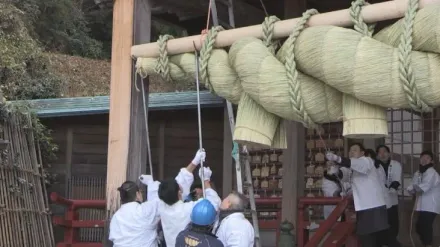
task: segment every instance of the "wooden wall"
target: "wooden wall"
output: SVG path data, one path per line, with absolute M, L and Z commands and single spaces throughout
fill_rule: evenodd
M 50 192 L 55 191 L 65 196 L 67 179 L 72 176 L 106 176 L 107 149 L 108 143 L 108 113 L 103 115 L 62 117 L 41 120 L 49 128 L 53 130 L 54 141 L 59 145 L 57 160 L 53 162 L 50 171 L 58 174 L 57 185 L 50 188 Z M 180 168 L 186 166 L 192 159 L 198 148 L 198 138 L 197 115 L 196 109 L 188 110 L 164 111 L 151 112 L 149 118 L 150 138 L 154 177 L 158 179 L 175 176 Z M 213 169 L 213 183 L 222 184 L 223 134 L 223 108 L 210 108 L 202 110 L 202 127 L 203 145 L 207 152 L 207 165 Z M 222 186 L 217 186 L 220 194 Z

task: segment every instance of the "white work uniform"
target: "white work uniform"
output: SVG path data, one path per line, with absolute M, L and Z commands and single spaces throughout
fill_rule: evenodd
M 324 197 L 334 197 L 334 194 L 339 191 L 340 193 L 341 189 L 340 186 L 336 183 L 333 181 L 323 178 L 322 181 L 322 189 Z M 337 205 L 326 205 L 323 208 L 323 212 L 325 220 L 329 216 L 336 206 Z
M 148 201 L 143 203 L 133 202 L 123 204 L 117 212 L 113 215 L 110 224 L 109 240 L 113 242 L 114 247 L 157 247 L 157 225 L 159 221 L 158 207 L 160 201 L 157 195 L 158 187 L 159 183 L 156 183 L 148 187 Z
M 254 228 L 250 223 L 245 217 L 243 213 L 237 212 L 238 213 L 233 213 L 224 218 L 221 222 L 216 234 L 219 240 L 223 243 L 224 247 L 254 247 Z
M 414 189 L 414 185 L 417 185 L 424 193 L 419 194 L 417 200 L 416 211 L 422 211 L 431 212 L 435 213 L 440 214 L 440 177 L 436 170 L 432 167 L 429 167 L 424 173 L 416 172 L 413 177 L 413 184 L 406 189 L 411 192 L 416 192 Z
M 190 216 L 194 205 L 204 199 L 202 198 L 197 201 L 193 201 L 187 202 L 179 201 L 172 205 L 171 206 L 161 201 L 159 208 L 159 213 L 166 244 L 168 246 L 175 246 L 176 236 L 177 238 L 178 234 L 186 228 L 190 222 Z M 186 168 L 182 168 L 176 178 L 176 180 L 181 187 L 183 192 L 182 198 L 184 198 L 190 193 L 190 188 L 194 180 L 193 174 L 189 172 Z M 214 208 L 218 211 L 219 205 L 220 207 L 221 200 L 216 191 L 210 188 L 205 190 L 205 195 L 206 199 L 210 201 L 214 206 Z
M 391 160 L 389 165 L 388 168 L 388 173 L 386 179 L 386 184 L 388 188 L 394 180 L 402 184 L 402 168 L 401 164 L 397 161 L 393 160 Z M 399 201 L 398 200 L 398 191 L 394 189 L 389 189 L 388 192 L 390 200 L 391 206 L 398 205 Z
M 383 193 L 387 209 L 391 208 L 393 205 L 391 201 L 389 189 L 386 187 L 387 181 L 387 177 L 385 173 L 385 171 L 382 165 L 375 169 L 377 169 L 378 174 L 380 178 L 381 184 L 383 189 Z
M 352 170 L 351 179 L 351 183 L 353 194 L 355 209 L 357 211 L 359 211 L 379 207 L 386 205 L 383 188 L 384 186 L 383 182 L 380 178 L 379 173 L 374 165 L 374 161 L 368 157 L 363 156 L 359 158 L 351 158 L 351 165 L 350 169 Z
M 322 177 L 322 189 L 324 197 L 334 197 L 335 193 L 345 191 L 346 193 L 349 189 L 350 185 L 348 181 L 348 177 L 350 172 L 349 169 L 345 168 L 346 167 L 342 167 L 339 169 L 343 172 L 343 177 L 340 181 L 340 185 L 339 185 L 333 181 L 329 180 L 324 177 L 323 179 Z M 326 219 L 336 207 L 336 205 L 324 205 L 323 210 L 324 218 Z M 344 179 L 344 175 L 345 177 L 347 179 Z

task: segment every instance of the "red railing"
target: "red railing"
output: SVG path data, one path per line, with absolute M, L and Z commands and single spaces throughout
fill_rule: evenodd
M 52 203 L 66 206 L 66 212 L 64 217 L 58 216 L 53 216 L 52 220 L 54 225 L 58 225 L 64 227 L 64 239 L 62 243 L 57 243 L 57 247 L 103 247 L 103 243 L 83 242 L 79 242 L 79 228 L 103 228 L 105 224 L 105 220 L 80 220 L 79 217 L 78 209 L 84 208 L 105 209 L 106 207 L 106 200 L 73 200 L 64 198 L 53 192 L 50 196 Z M 277 211 L 277 215 L 275 219 L 267 220 L 259 220 L 259 227 L 263 230 L 275 230 L 277 235 L 277 243 L 278 241 L 280 232 L 281 216 L 280 208 L 281 202 L 281 198 L 272 198 L 268 199 L 256 199 L 257 208 L 260 205 L 278 205 L 273 209 Z
M 261 198 L 256 198 L 255 201 L 258 211 L 258 206 L 272 205 L 275 206 L 276 214 L 277 214 L 275 219 L 268 220 L 264 220 L 264 219 L 259 220 L 259 229 L 262 230 L 272 230 L 276 231 L 276 246 L 278 246 L 278 243 L 280 234 L 281 216 L 281 202 L 282 204 L 281 198 L 269 198 L 265 199 Z
M 324 242 L 322 246 L 325 247 L 333 247 L 341 246 L 345 243 L 347 246 L 354 247 L 358 246 L 357 239 L 354 234 L 355 222 L 352 206 L 352 200 L 348 198 L 330 197 L 304 197 L 299 199 L 298 206 L 297 229 L 297 247 L 317 247 L 329 232 L 331 233 Z M 308 228 L 310 222 L 304 219 L 308 206 L 312 206 L 314 205 L 337 205 L 333 212 L 329 215 L 327 219 L 323 220 L 316 231 L 313 236 L 309 239 L 310 232 Z M 345 215 L 345 222 L 337 222 L 342 215 Z
M 85 221 L 79 219 L 79 214 L 77 210 L 82 208 L 105 209 L 106 207 L 106 200 L 72 200 L 64 198 L 55 193 L 51 193 L 50 197 L 52 202 L 53 203 L 62 205 L 66 206 L 66 212 L 64 217 L 58 216 L 53 216 L 52 220 L 54 225 L 58 225 L 64 227 L 64 241 L 60 243 L 57 243 L 56 247 L 101 247 L 104 245 L 102 243 L 86 242 L 79 242 L 79 228 L 103 228 L 105 224 L 105 220 L 83 220 Z

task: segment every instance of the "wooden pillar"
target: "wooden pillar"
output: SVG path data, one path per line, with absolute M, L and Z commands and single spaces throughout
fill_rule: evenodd
M 305 160 L 305 130 L 301 123 L 290 121 L 286 123 L 287 129 L 287 139 L 288 149 L 284 151 L 283 158 L 283 179 L 282 202 L 282 220 L 287 220 L 293 223 L 296 229 L 297 204 L 298 198 L 304 195 L 304 180 L 305 168 L 304 164 Z
M 306 0 L 284 0 L 284 19 L 296 18 L 297 17 L 301 16 L 304 11 L 305 11 L 307 7 Z
M 109 130 L 107 174 L 107 189 L 106 193 L 107 199 L 107 209 L 110 216 L 118 209 L 120 203 L 118 199 L 117 189 L 126 179 L 126 174 L 128 157 L 130 132 L 131 94 L 132 63 L 131 54 L 131 47 L 133 43 L 133 28 L 134 0 L 115 0 L 113 3 L 113 20 L 111 72 L 110 99 Z
M 148 78 L 142 79 L 139 75 L 135 74 L 135 69 L 133 65 L 133 76 L 131 80 L 131 102 L 130 125 L 130 138 L 127 171 L 127 180 L 136 181 L 140 174 L 152 174 L 147 165 L 147 143 L 146 126 L 144 112 L 144 107 L 148 107 L 149 82 Z M 135 0 L 134 21 L 133 33 L 134 39 L 134 44 L 141 44 L 150 42 L 151 26 L 151 8 L 149 0 Z M 144 92 L 146 101 L 146 105 L 144 106 L 142 87 L 142 83 L 144 86 Z
M 305 130 L 301 123 L 290 121 L 286 123 L 287 129 L 287 140 L 288 148 L 283 155 L 283 179 L 282 202 L 282 220 L 287 220 L 291 222 L 296 230 L 297 224 L 296 220 L 297 214 L 297 204 L 298 198 L 304 195 L 304 189 L 305 185 L 304 181 L 305 167 Z M 284 19 L 299 17 L 307 9 L 306 0 L 284 0 Z
M 70 179 L 71 178 L 72 170 L 72 163 L 73 145 L 73 127 L 69 126 L 66 131 L 66 161 L 65 159 L 66 167 L 66 180 Z
M 230 126 L 228 113 L 226 103 L 224 107 L 223 122 L 223 177 L 222 196 L 224 197 L 232 191 L 232 187 L 233 183 L 232 179 L 233 177 L 233 169 L 234 167 L 232 155 L 231 156 L 233 146 Z
M 165 159 L 165 121 L 163 120 L 161 120 L 159 127 L 158 147 L 159 151 L 159 165 L 158 163 L 159 169 L 159 179 L 162 180 L 164 179 Z

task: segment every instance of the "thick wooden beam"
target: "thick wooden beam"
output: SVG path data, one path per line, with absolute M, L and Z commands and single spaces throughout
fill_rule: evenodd
M 132 70 L 131 48 L 133 41 L 133 22 L 134 0 L 114 0 L 113 23 L 111 72 L 109 130 L 108 154 L 107 185 L 107 209 L 111 216 L 119 206 L 119 200 L 115 200 L 118 196 L 117 189 L 126 179 L 127 162 L 129 146 L 130 128 L 131 83 Z
M 133 76 L 131 80 L 131 103 L 130 126 L 130 135 L 129 152 L 127 170 L 127 180 L 136 181 L 139 175 L 147 173 L 152 174 L 147 165 L 148 156 L 147 151 L 147 144 L 146 125 L 144 111 L 146 106 L 148 116 L 148 102 L 149 82 L 148 78 L 142 79 L 139 75 L 135 74 L 135 69 L 133 65 L 132 70 Z M 150 42 L 151 28 L 151 6 L 149 0 L 135 0 L 134 21 L 133 34 L 134 38 L 133 42 L 136 44 L 146 43 Z M 145 106 L 143 99 L 143 93 L 145 94 Z M 144 87 L 144 93 L 142 90 L 142 83 Z
M 233 160 L 231 155 L 233 146 L 232 143 L 232 138 L 227 108 L 226 104 L 224 107 L 223 122 L 223 175 L 222 196 L 224 197 L 232 191 L 232 187 L 233 183 L 232 179 L 233 177 L 233 166 L 234 168 Z
M 296 228 L 297 204 L 298 198 L 304 195 L 304 179 L 305 169 L 304 165 L 305 157 L 305 131 L 303 126 L 297 122 L 289 121 L 286 122 L 287 130 L 287 137 L 288 149 L 284 151 L 283 158 L 283 175 L 282 206 L 282 220 L 289 220 Z

